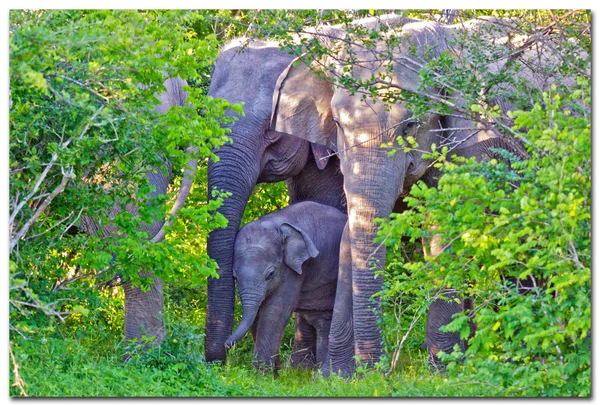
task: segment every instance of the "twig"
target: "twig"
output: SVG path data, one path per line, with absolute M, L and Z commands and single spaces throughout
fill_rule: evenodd
M 84 89 L 88 91 L 107 102 L 111 101 L 110 100 L 109 98 L 100 94 L 93 89 L 91 88 L 87 85 L 77 80 L 71 78 L 67 76 L 55 74 L 52 74 L 48 76 L 52 76 L 60 78 L 61 78 L 75 84 Z
M 67 231 L 78 221 L 84 209 L 87 209 L 87 207 L 82 207 L 84 208 L 81 208 L 77 216 L 64 230 L 60 238 L 62 238 Z
M 448 154 L 456 149 L 461 145 L 467 141 L 476 134 L 481 131 L 485 131 L 485 129 L 478 129 L 469 135 L 465 138 L 459 141 L 454 145 L 448 149 L 447 154 Z M 436 163 L 440 160 L 437 158 L 427 167 L 430 168 Z M 449 144 L 448 143 L 443 145 L 443 146 L 447 146 Z
M 31 191 L 20 203 L 11 214 L 9 218 L 9 224 L 12 229 L 16 217 L 21 210 L 32 198 L 37 192 L 40 186 L 47 176 L 50 170 L 58 158 L 58 153 L 56 152 L 52 154 L 50 161 L 42 173 L 38 178 Z M 105 105 L 101 105 L 88 121 L 77 139 L 81 139 L 87 132 L 90 126 L 93 121 L 103 109 Z M 72 136 L 58 147 L 63 150 L 71 143 L 75 136 Z
M 404 343 L 408 337 L 413 328 L 421 317 L 421 315 L 419 314 L 415 316 L 414 315 L 407 332 L 403 336 L 397 348 L 395 349 L 393 357 L 388 375 L 392 373 L 395 369 Z
M 25 388 L 26 384 L 21 377 L 19 373 L 19 366 L 16 361 L 14 354 L 12 350 L 12 347 L 9 343 L 9 351 L 13 366 L 14 382 L 11 386 L 16 386 L 20 391 L 21 395 L 28 398 L 28 394 L 25 392 Z
M 37 209 L 30 219 L 28 220 L 14 236 L 11 236 L 10 247 L 10 252 L 12 252 L 13 248 L 17 245 L 19 240 L 28 232 L 32 225 L 36 222 L 39 217 L 46 209 L 55 197 L 59 194 L 63 192 L 69 180 L 73 179 L 76 175 L 72 172 L 65 173 L 63 170 L 63 176 L 61 182 L 50 195 L 44 201 Z
M 96 274 L 92 272 L 88 272 L 71 278 L 63 281 L 57 281 L 51 290 L 54 291 L 65 289 L 64 286 L 66 286 L 79 280 L 90 276 L 94 276 Z
M 521 54 L 523 54 L 534 42 L 539 41 L 539 37 L 545 36 L 549 34 L 554 26 L 561 20 L 565 19 L 573 14 L 579 10 L 572 10 L 572 11 L 562 16 L 558 19 L 548 25 L 532 35 L 520 46 L 516 50 L 509 54 L 506 62 L 499 71 L 499 74 L 503 74 Z M 491 81 L 486 87 L 483 91 L 483 94 L 487 94 L 491 87 L 497 84 L 495 81 Z
M 73 213 L 72 211 L 68 216 L 62 219 L 58 222 L 49 228 L 40 233 L 36 234 L 32 236 L 27 237 L 26 239 L 29 240 L 36 238 L 48 232 L 61 224 L 67 220 L 72 217 Z

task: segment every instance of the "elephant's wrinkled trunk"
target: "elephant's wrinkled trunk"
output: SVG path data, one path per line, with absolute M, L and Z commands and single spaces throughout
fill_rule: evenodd
M 381 353 L 381 334 L 378 323 L 381 313 L 379 298 L 371 298 L 375 294 L 383 289 L 383 281 L 381 276 L 375 277 L 375 270 L 381 270 L 385 263 L 385 246 L 373 243 L 377 233 L 377 226 L 373 219 L 388 217 L 401 190 L 405 175 L 405 158 L 400 150 L 392 160 L 385 149 L 360 149 L 344 159 L 345 173 L 353 172 L 354 176 L 346 176 L 344 185 L 348 203 L 349 228 L 352 245 L 352 270 L 353 314 L 355 355 L 359 357 L 361 364 L 366 363 L 369 367 L 379 360 Z
M 226 348 L 231 348 L 231 346 L 242 338 L 251 328 L 256 318 L 259 308 L 265 297 L 266 293 L 266 288 L 265 292 L 261 293 L 251 292 L 253 293 L 241 291 L 240 294 L 240 298 L 242 303 L 243 313 L 241 322 L 231 336 L 226 340 L 224 344 Z
M 218 211 L 227 218 L 228 224 L 226 228 L 213 230 L 208 236 L 207 249 L 209 256 L 217 262 L 219 278 L 208 278 L 208 299 L 206 323 L 205 350 L 205 357 L 208 362 L 226 360 L 226 352 L 223 344 L 231 332 L 233 321 L 233 312 L 235 288 L 232 274 L 233 252 L 234 242 L 247 201 L 255 185 L 259 175 L 260 158 L 263 153 L 264 146 L 254 134 L 258 129 L 244 128 L 237 124 L 234 129 L 235 133 L 232 137 L 237 142 L 223 146 L 215 152 L 220 158 L 219 162 L 214 163 L 209 160 L 208 182 L 209 186 L 209 199 L 212 199 L 211 192 L 213 188 L 233 193 L 230 197 L 224 200 L 222 207 Z

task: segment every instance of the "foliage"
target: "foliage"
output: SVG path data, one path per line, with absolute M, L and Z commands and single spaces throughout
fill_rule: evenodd
M 139 282 L 138 270 L 146 269 L 167 280 L 183 276 L 196 283 L 215 271 L 215 265 L 197 246 L 211 229 L 226 224 L 224 217 L 214 214 L 226 194 L 208 203 L 206 187 L 194 187 L 188 202 L 162 243 L 150 243 L 139 225 L 164 217 L 179 189 L 173 185 L 167 196 L 149 204 L 148 194 L 153 191 L 145 175 L 147 171 L 167 172 L 166 159 L 172 164 L 174 185 L 178 185 L 190 158 L 201 159 L 198 180 L 205 176 L 207 159 L 217 159 L 210 150 L 230 141 L 220 124 L 232 120 L 222 116 L 227 109 L 241 110 L 225 101 L 212 99 L 193 86 L 186 88 L 188 105 L 174 107 L 165 115 L 155 112 L 156 95 L 165 89 L 162 84 L 166 78 L 179 76 L 191 83 L 207 78 L 218 51 L 218 40 L 213 34 L 199 38 L 189 28 L 203 18 L 199 15 L 175 11 L 14 10 L 10 15 L 10 69 L 11 79 L 10 138 L 11 328 L 21 339 L 54 327 L 53 322 L 35 316 L 36 312 L 54 316 L 63 322 L 69 313 L 75 318 L 97 311 L 98 293 L 94 285 L 119 271 L 121 276 Z M 95 235 L 73 234 L 81 219 L 91 218 L 101 226 L 109 224 L 116 229 L 111 234 L 100 232 Z M 135 205 L 138 215 L 123 211 L 114 216 L 113 206 L 116 201 L 120 207 Z M 190 145 L 197 147 L 196 151 L 185 150 Z
M 450 114 L 478 123 L 483 128 L 494 128 L 521 145 L 525 145 L 532 159 L 520 163 L 508 152 L 496 151 L 506 162 L 475 163 L 459 166 L 446 160 L 459 145 L 447 142 L 438 148 L 434 145 L 430 157 L 437 168 L 447 172 L 436 189 L 416 184 L 406 201 L 411 209 L 382 223 L 379 240 L 390 248 L 383 295 L 384 311 L 381 322 L 388 354 L 383 363 L 395 369 L 402 350 L 420 343 L 427 306 L 447 287 L 475 301 L 475 311 L 459 316 L 445 329 L 458 332 L 470 344 L 464 355 L 457 351 L 448 358 L 450 375 L 455 382 L 475 382 L 513 395 L 590 396 L 590 200 L 591 158 L 589 101 L 590 57 L 589 12 L 576 10 L 521 10 L 467 11 L 449 16 L 404 11 L 406 17 L 461 23 L 472 17 L 491 16 L 504 19 L 499 23 L 485 24 L 451 40 L 447 51 L 436 54 L 429 47 L 419 48 L 384 26 L 378 31 L 350 24 L 353 19 L 367 14 L 335 10 L 305 15 L 303 21 L 285 19 L 280 15 L 263 19 L 262 31 L 279 37 L 289 51 L 301 57 L 325 79 L 356 94 L 390 104 L 405 100 L 417 118 L 428 113 Z M 420 67 L 418 88 L 404 89 L 389 81 L 385 71 L 360 79 L 352 74 L 360 57 L 405 65 L 396 50 L 407 46 L 412 65 Z M 322 19 L 337 23 L 348 33 L 341 42 L 329 33 L 314 35 L 301 23 Z M 413 245 L 436 234 L 441 236 L 442 255 L 434 259 L 416 252 Z M 418 147 L 418 139 L 397 139 L 407 152 Z M 292 34 L 300 30 L 305 35 L 298 37 Z M 471 338 L 472 324 L 478 327 Z
M 204 362 L 202 345 L 204 308 L 193 297 L 200 292 L 166 286 L 167 302 L 165 321 L 168 331 L 168 337 L 160 348 L 154 348 L 135 357 L 126 364 L 120 362 L 124 348 L 118 337 L 119 325 L 110 330 L 106 324 L 112 316 L 105 312 L 103 318 L 93 312 L 71 324 L 68 329 L 61 325 L 61 334 L 47 337 L 41 340 L 21 340 L 15 346 L 28 396 L 61 397 L 273 397 L 350 397 L 429 396 L 433 393 L 443 396 L 469 395 L 483 396 L 477 387 L 450 387 L 441 376 L 422 380 L 423 375 L 429 375 L 423 356 L 405 360 L 408 366 L 389 376 L 373 371 L 349 380 L 336 377 L 326 379 L 310 371 L 294 370 L 285 366 L 278 378 L 260 373 L 248 367 L 250 352 L 233 354 L 225 366 L 209 365 Z M 11 396 L 19 396 L 18 388 L 11 387 Z M 294 335 L 287 334 L 289 343 Z
M 586 112 L 589 101 L 589 81 L 581 79 L 566 101 L 554 90 L 543 94 L 543 104 L 536 104 L 531 111 L 514 111 L 515 128 L 520 128 L 529 141 L 528 150 L 531 158 L 525 162 L 496 161 L 477 163 L 472 160 L 463 165 L 447 162 L 439 165 L 445 173 L 436 189 L 422 184 L 415 185 L 406 201 L 412 210 L 392 215 L 390 220 L 381 224 L 380 235 L 391 249 L 402 243 L 401 236 L 430 239 L 437 233 L 441 236 L 441 253 L 435 258 L 427 256 L 406 261 L 399 255 L 390 263 L 386 295 L 391 298 L 404 294 L 416 294 L 416 303 L 432 303 L 443 287 L 456 289 L 459 294 L 474 301 L 474 310 L 466 309 L 444 331 L 458 331 L 470 346 L 463 354 L 457 349 L 448 355 L 450 376 L 456 380 L 504 388 L 509 395 L 541 396 L 590 396 L 591 267 L 590 225 L 591 160 L 590 115 L 576 116 L 566 107 L 571 103 L 579 104 Z M 474 321 L 476 332 L 472 336 L 471 325 Z

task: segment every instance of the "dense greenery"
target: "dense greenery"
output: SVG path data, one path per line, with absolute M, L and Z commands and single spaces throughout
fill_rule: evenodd
M 479 163 L 445 159 L 453 154 L 447 147 L 430 153 L 444 174 L 437 189 L 417 183 L 406 200 L 411 209 L 381 221 L 380 241 L 388 246 L 383 320 L 386 355 L 376 370 L 362 371 L 352 380 L 314 378 L 313 373 L 284 368 L 277 379 L 250 369 L 251 340 L 244 340 L 231 351 L 227 366 L 206 365 L 202 346 L 207 277 L 216 267 L 205 252 L 207 232 L 226 223 L 215 211 L 222 199 L 207 203 L 207 164 L 212 148 L 230 141 L 221 126 L 226 109 L 241 107 L 205 96 L 218 47 L 236 35 L 281 38 L 291 51 L 322 59 L 332 51 L 308 35 L 300 47 L 289 34 L 317 24 L 342 24 L 363 44 L 385 37 L 392 48 L 395 36 L 347 25 L 354 19 L 386 11 L 309 10 L 97 11 L 11 11 L 10 16 L 10 230 L 10 371 L 11 396 L 590 396 L 591 386 L 591 214 L 590 13 L 563 11 L 470 11 L 443 13 L 442 20 L 456 22 L 476 16 L 493 14 L 518 21 L 520 34 L 550 42 L 560 62 L 552 66 L 565 79 L 546 92 L 536 91 L 519 77 L 517 63 L 493 74 L 485 69 L 491 60 L 506 51 L 506 46 L 478 40 L 456 45 L 469 48 L 469 64 L 460 63 L 446 53 L 432 60 L 420 71 L 424 89 L 441 81 L 464 99 L 462 114 L 487 125 L 492 123 L 527 149 L 530 158 L 526 162 L 499 150 L 504 159 Z M 118 272 L 143 284 L 137 273 L 142 267 L 165 279 L 167 337 L 161 347 L 140 353 L 124 366 L 120 361 L 129 344 L 123 342 L 123 294 L 118 287 L 98 288 Z M 426 308 L 445 286 L 473 300 L 474 311 L 462 314 L 446 329 L 459 332 L 469 344 L 466 351 L 445 355 L 449 370 L 444 376 L 431 373 L 423 348 Z M 144 173 L 150 168 L 163 168 L 165 156 L 173 163 L 174 178 L 168 197 L 158 204 L 140 205 L 139 217 L 122 212 L 113 221 L 122 235 L 119 239 L 71 233 L 81 218 L 90 215 L 106 224 L 113 202 L 138 203 L 150 192 Z M 169 212 L 190 157 L 200 160 L 191 194 L 162 243 L 150 244 L 136 224 Z M 366 95 L 378 94 L 388 103 L 400 97 L 411 101 L 414 112 L 447 111 L 447 103 L 354 81 L 349 75 L 341 75 L 336 83 Z M 288 204 L 285 183 L 258 185 L 247 207 L 243 224 Z M 164 78 L 179 76 L 188 81 L 188 106 L 173 108 L 166 116 L 153 112 Z M 442 253 L 435 258 L 423 255 L 420 242 L 435 233 L 441 235 Z M 439 11 L 413 10 L 404 15 L 427 20 L 440 19 Z M 507 98 L 514 107 L 511 114 L 502 114 L 492 101 L 496 98 Z M 283 358 L 290 354 L 293 330 L 289 324 L 284 337 Z
M 515 112 L 515 123 L 526 128 L 533 144 L 529 149 L 532 158 L 524 162 L 496 161 L 461 165 L 446 162 L 443 166 L 445 173 L 437 189 L 416 185 L 407 201 L 412 209 L 397 215 L 381 226 L 380 235 L 391 248 L 401 243 L 400 236 L 409 235 L 411 239 L 430 238 L 432 232 L 441 235 L 442 253 L 435 258 L 424 256 L 409 262 L 393 253 L 388 268 L 386 296 L 393 299 L 410 293 L 412 302 L 425 306 L 438 296 L 443 287 L 456 289 L 461 296 L 473 299 L 474 310 L 466 311 L 446 327 L 447 331 L 459 331 L 462 339 L 468 339 L 469 346 L 464 354 L 458 350 L 447 359 L 458 360 L 449 364 L 450 374 L 457 379 L 505 389 L 507 394 L 536 395 L 542 393 L 551 396 L 590 395 L 591 265 L 590 235 L 591 145 L 589 118 L 572 116 L 560 110 L 562 102 L 559 96 L 545 94 L 543 107 L 537 104 L 531 112 Z M 582 81 L 582 89 L 571 94 L 571 99 L 587 98 L 588 84 Z M 472 322 L 478 327 L 473 335 L 471 329 Z

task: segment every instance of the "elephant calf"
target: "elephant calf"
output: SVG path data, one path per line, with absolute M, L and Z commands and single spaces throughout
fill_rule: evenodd
M 263 370 L 274 368 L 276 374 L 280 366 L 279 349 L 284 329 L 292 312 L 296 311 L 294 348 L 291 360 L 293 366 L 319 367 L 327 356 L 329 332 L 336 290 L 340 240 L 348 217 L 336 208 L 308 201 L 289 206 L 246 225 L 238 233 L 234 248 L 233 274 L 236 279 L 243 310 L 241 323 L 224 344 L 228 349 L 251 329 L 255 342 L 253 364 Z

